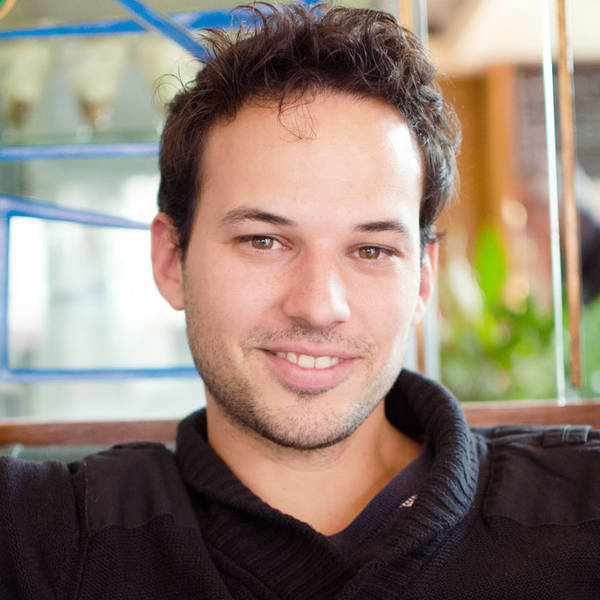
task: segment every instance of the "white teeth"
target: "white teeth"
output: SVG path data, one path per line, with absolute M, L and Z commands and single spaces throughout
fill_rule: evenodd
M 314 368 L 315 366 L 315 358 L 304 354 L 300 354 L 298 358 L 298 363 L 297 361 L 298 366 L 302 367 L 303 368 Z
M 298 355 L 292 351 L 287 353 L 279 351 L 275 353 L 277 357 L 284 359 L 303 368 L 310 369 L 314 368 L 319 369 L 325 369 L 340 363 L 343 359 L 336 357 L 323 356 L 315 357 L 303 354 Z
M 317 369 L 321 369 L 328 368 L 334 364 L 332 358 L 327 356 L 320 356 L 322 357 L 317 357 L 315 360 L 315 366 Z

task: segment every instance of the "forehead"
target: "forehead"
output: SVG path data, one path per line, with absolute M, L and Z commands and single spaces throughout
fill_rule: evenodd
M 422 170 L 420 153 L 411 131 L 395 108 L 379 100 L 368 98 L 357 98 L 343 94 L 327 93 L 289 106 L 280 113 L 276 106 L 260 106 L 249 104 L 243 107 L 232 121 L 215 125 L 209 133 L 202 160 L 200 212 L 226 212 L 238 205 L 260 204 L 257 208 L 295 210 L 309 208 L 323 215 L 329 210 L 339 210 L 342 205 L 345 213 L 390 210 L 393 206 L 416 205 L 418 213 L 422 191 Z

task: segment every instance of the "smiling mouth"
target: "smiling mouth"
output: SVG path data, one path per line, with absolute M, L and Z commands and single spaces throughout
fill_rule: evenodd
M 270 351 L 270 353 L 293 364 L 305 369 L 326 369 L 334 366 L 344 361 L 345 359 L 339 357 L 325 356 L 314 356 L 303 354 L 299 354 L 292 352 L 276 352 Z

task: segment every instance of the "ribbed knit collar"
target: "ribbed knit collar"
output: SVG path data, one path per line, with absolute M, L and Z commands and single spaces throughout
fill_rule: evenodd
M 460 404 L 450 392 L 440 385 L 419 375 L 405 370 L 400 375 L 386 399 L 386 415 L 391 423 L 410 436 L 416 437 L 421 436 L 433 448 L 435 455 L 432 467 L 419 492 L 418 497 L 410 511 L 406 511 L 403 527 L 405 535 L 412 534 L 414 540 L 405 539 L 407 551 L 412 548 L 452 527 L 466 515 L 474 500 L 478 481 L 479 459 L 475 443 L 465 420 Z
M 445 388 L 414 373 L 403 370 L 385 400 L 386 415 L 390 422 L 406 434 L 423 440 L 431 447 L 435 455 L 431 469 L 424 481 L 413 506 L 402 513 L 396 522 L 390 525 L 391 533 L 382 543 L 375 560 L 360 571 L 372 575 L 392 561 L 424 548 L 431 541 L 439 539 L 466 515 L 474 501 L 478 477 L 478 458 L 474 440 L 470 433 L 458 402 Z M 307 525 L 270 507 L 244 486 L 206 442 L 206 412 L 202 410 L 191 415 L 180 423 L 177 438 L 177 457 L 182 475 L 188 486 L 204 497 L 241 513 L 281 524 L 286 529 L 293 527 L 313 544 L 325 548 L 325 537 L 315 532 Z M 370 597 L 365 592 L 358 592 L 359 581 L 353 581 L 348 587 L 356 590 L 343 597 Z M 419 568 L 416 564 L 410 566 L 410 570 Z M 395 581 L 396 591 L 401 581 Z
M 478 473 L 478 463 L 471 441 L 471 437 L 459 403 L 445 388 L 417 374 L 404 370 L 385 399 L 386 415 L 391 423 L 408 435 L 416 438 L 421 437 L 429 443 L 435 452 L 435 458 L 431 471 L 424 482 L 417 501 L 410 512 L 416 529 L 429 536 L 455 524 L 465 513 L 473 501 Z M 179 424 L 177 439 L 177 457 L 186 483 L 199 492 L 226 504 L 234 504 L 241 508 L 264 515 L 266 505 L 245 487 L 206 443 L 206 414 L 204 409 L 191 414 Z

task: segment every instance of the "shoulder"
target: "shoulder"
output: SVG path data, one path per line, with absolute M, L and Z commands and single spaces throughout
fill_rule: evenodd
M 67 466 L 59 461 L 43 461 L 24 460 L 1 455 L 0 460 L 0 477 L 2 496 L 27 494 L 27 492 L 39 489 L 46 489 L 50 490 L 65 487 L 69 480 L 69 474 Z
M 2 521 L 9 520 L 9 527 L 17 524 L 33 531 L 51 517 L 56 522 L 67 520 L 69 515 L 74 515 L 75 497 L 68 466 L 59 461 L 34 461 L 0 456 L 0 512 Z M 39 509 L 43 503 L 44 510 Z
M 85 502 L 85 525 L 90 536 L 103 529 L 114 526 L 128 528 L 135 528 L 161 516 L 169 516 L 181 526 L 193 526 L 195 520 L 189 504 L 189 498 L 184 484 L 181 478 L 174 454 L 162 444 L 146 442 L 139 442 L 118 445 L 110 449 L 90 456 L 72 467 L 75 485 L 82 490 Z
M 475 434 L 483 438 L 490 448 L 489 478 L 484 503 L 484 514 L 489 517 L 496 516 L 509 518 L 524 525 L 574 525 L 591 521 L 600 521 L 600 432 L 583 425 L 565 425 L 549 427 L 528 427 L 506 426 L 482 430 L 475 430 Z
M 54 598 L 54 590 L 60 589 L 60 581 L 66 571 L 67 560 L 76 544 L 79 531 L 75 496 L 67 466 L 57 461 L 40 462 L 1 457 L 0 462 L 0 559 L 0 597 L 5 598 L 21 597 L 22 590 L 27 590 L 25 598 Z
M 51 461 L 41 462 L 5 457 L 0 457 L 0 508 L 1 520 L 6 523 L 7 518 L 10 526 L 19 524 L 33 531 L 51 515 L 53 519 L 65 519 L 68 513 L 74 514 L 75 497 L 68 468 L 64 463 L 57 461 Z M 43 501 L 44 511 L 40 510 L 40 505 Z

